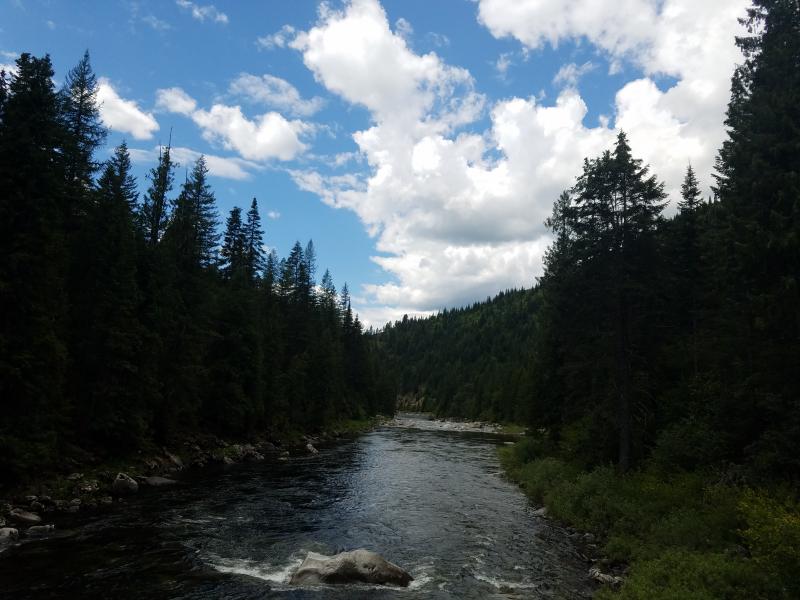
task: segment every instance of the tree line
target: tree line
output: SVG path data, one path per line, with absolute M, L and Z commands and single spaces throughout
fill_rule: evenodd
M 733 75 L 726 121 L 727 137 L 718 154 L 712 198 L 703 199 L 695 171 L 688 165 L 674 217 L 663 214 L 667 200 L 663 183 L 634 155 L 625 133 L 620 133 L 613 148 L 594 158 L 587 158 L 573 186 L 557 199 L 547 224 L 554 238 L 544 260 L 544 273 L 531 290 L 513 291 L 467 309 L 446 312 L 429 319 L 405 319 L 386 328 L 378 337 L 386 359 L 398 373 L 397 391 L 425 395 L 429 408 L 446 414 L 524 421 L 587 466 L 614 462 L 623 472 L 649 458 L 679 469 L 736 464 L 755 477 L 800 476 L 800 375 L 800 32 L 800 8 L 795 0 L 756 0 L 743 21 L 749 33 L 735 40 L 745 56 Z
M 57 91 L 50 57 L 19 56 L 14 73 L 0 73 L 0 397 L 4 400 L 0 426 L 0 481 L 16 481 L 34 470 L 53 467 L 59 457 L 123 455 L 153 443 L 162 444 L 185 433 L 206 432 L 234 436 L 294 430 L 317 430 L 334 421 L 392 411 L 392 401 L 358 317 L 353 314 L 346 283 L 338 294 L 328 270 L 318 283 L 314 242 L 296 243 L 287 257 L 279 258 L 274 250 L 266 252 L 256 198 L 247 209 L 233 208 L 222 229 L 206 162 L 202 156 L 189 168 L 184 182 L 175 188 L 176 165 L 169 145 L 162 147 L 141 199 L 125 141 L 103 162 L 96 160 L 108 134 L 99 117 L 96 80 L 87 52 Z

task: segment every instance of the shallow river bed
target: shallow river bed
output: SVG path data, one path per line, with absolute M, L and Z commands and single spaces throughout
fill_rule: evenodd
M 355 440 L 320 449 L 320 453 L 279 462 L 254 463 L 187 474 L 177 487 L 140 495 L 110 513 L 59 524 L 57 535 L 49 539 L 23 543 L 0 554 L 0 596 L 18 598 L 313 598 L 317 599 L 400 598 L 589 598 L 591 591 L 586 566 L 562 529 L 536 516 L 518 487 L 502 479 L 495 449 L 505 439 L 498 435 L 437 424 L 417 415 L 404 415 L 387 425 Z M 360 547 L 371 549 L 408 570 L 415 579 L 407 590 L 363 586 L 295 588 L 285 582 L 309 551 L 328 554 Z

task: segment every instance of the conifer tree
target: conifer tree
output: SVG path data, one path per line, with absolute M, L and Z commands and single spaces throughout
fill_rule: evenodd
M 235 206 L 231 211 L 226 223 L 226 228 L 223 240 L 223 245 L 221 250 L 222 264 L 222 272 L 227 279 L 235 279 L 245 273 L 247 262 L 247 235 L 243 228 L 241 218 L 241 208 Z
M 53 70 L 49 55 L 39 59 L 24 52 L 16 61 L 16 72 L 9 85 L 0 132 L 0 289 L 0 396 L 13 404 L 0 423 L 0 479 L 20 474 L 11 470 L 26 462 L 38 465 L 52 457 L 59 439 L 58 425 L 64 417 L 63 385 L 67 364 L 65 333 L 67 299 L 65 293 L 66 256 L 63 221 L 65 200 L 64 187 L 65 180 L 61 149 L 64 135 L 57 96 L 52 84 Z
M 217 261 L 217 248 L 219 236 L 217 229 L 218 223 L 215 197 L 207 180 L 208 170 L 204 157 L 200 156 L 183 185 L 175 205 L 173 217 L 168 229 L 168 233 L 172 248 L 176 253 L 178 264 L 190 271 L 215 265 Z
M 98 183 L 93 205 L 84 228 L 85 244 L 89 250 L 82 261 L 83 276 L 81 290 L 73 302 L 79 307 L 77 325 L 81 333 L 74 345 L 76 403 L 75 422 L 79 431 L 95 440 L 117 444 L 122 448 L 134 449 L 146 436 L 148 423 L 142 404 L 141 356 L 143 333 L 137 316 L 140 300 L 137 279 L 137 246 L 133 208 L 137 202 L 136 182 L 131 172 L 131 164 L 127 146 L 123 141 L 106 164 Z
M 256 198 L 253 198 L 250 209 L 247 214 L 247 221 L 244 227 L 247 280 L 251 285 L 255 283 L 261 275 L 265 267 L 265 256 L 263 246 L 263 232 Z
M 169 201 L 167 196 L 172 189 L 174 178 L 174 170 L 177 165 L 172 161 L 170 153 L 170 143 L 166 147 L 159 148 L 159 155 L 158 164 L 150 170 L 148 177 L 150 181 L 150 186 L 145 194 L 140 216 L 142 232 L 148 245 L 152 248 L 160 242 L 169 222 Z
M 74 194 L 87 190 L 91 187 L 93 174 L 98 170 L 99 166 L 94 160 L 93 155 L 105 140 L 107 133 L 101 121 L 97 98 L 98 86 L 97 79 L 91 67 L 88 49 L 78 64 L 67 74 L 64 85 L 60 93 L 61 103 L 61 112 L 65 128 L 64 154 L 67 182 Z

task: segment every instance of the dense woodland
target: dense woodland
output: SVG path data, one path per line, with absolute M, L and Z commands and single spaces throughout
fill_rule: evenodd
M 129 153 L 124 141 L 105 162 L 99 159 L 107 133 L 100 121 L 96 97 L 97 85 L 87 53 L 69 73 L 61 90 L 54 89 L 51 59 L 21 54 L 14 73 L 0 75 L 0 391 L 4 406 L 0 423 L 0 481 L 12 482 L 56 465 L 59 457 L 124 455 L 151 443 L 164 443 L 180 435 L 200 431 L 241 437 L 254 433 L 320 429 L 334 420 L 392 411 L 391 390 L 376 377 L 377 367 L 358 318 L 353 314 L 346 285 L 338 295 L 329 271 L 318 278 L 315 246 L 296 244 L 285 259 L 267 252 L 256 199 L 248 207 L 233 209 L 223 225 L 220 221 L 204 158 L 189 166 L 184 182 L 175 184 L 176 164 L 165 146 L 142 188 L 132 175 Z
M 704 198 L 692 167 L 688 165 L 675 215 L 666 217 L 664 184 L 636 157 L 623 132 L 609 151 L 586 160 L 575 184 L 557 199 L 547 224 L 553 235 L 542 275 L 532 290 L 511 291 L 471 308 L 447 311 L 429 319 L 405 319 L 386 328 L 379 338 L 401 392 L 425 398 L 427 408 L 443 414 L 524 422 L 547 435 L 548 441 L 585 466 L 613 463 L 623 472 L 649 458 L 676 469 L 738 464 L 753 479 L 800 476 L 800 211 L 800 5 L 790 0 L 758 0 L 745 20 L 750 34 L 737 40 L 746 60 L 735 70 L 726 122 L 728 137 L 718 154 L 712 198 Z

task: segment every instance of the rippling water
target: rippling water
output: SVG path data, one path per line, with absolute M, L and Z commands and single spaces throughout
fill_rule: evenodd
M 501 478 L 495 448 L 503 440 L 497 435 L 462 431 L 409 416 L 351 442 L 321 449 L 320 455 L 292 458 L 289 462 L 248 464 L 186 476 L 178 487 L 141 495 L 112 513 L 60 525 L 57 537 L 23 544 L 0 554 L 0 593 L 19 598 L 328 598 L 343 599 L 374 598 L 582 598 L 590 595 L 586 564 L 577 556 L 562 530 L 532 515 L 526 499 L 515 486 Z M 287 577 L 309 551 L 328 554 L 360 547 L 371 549 L 408 570 L 416 580 L 405 590 L 363 586 L 298 588 L 286 584 Z

